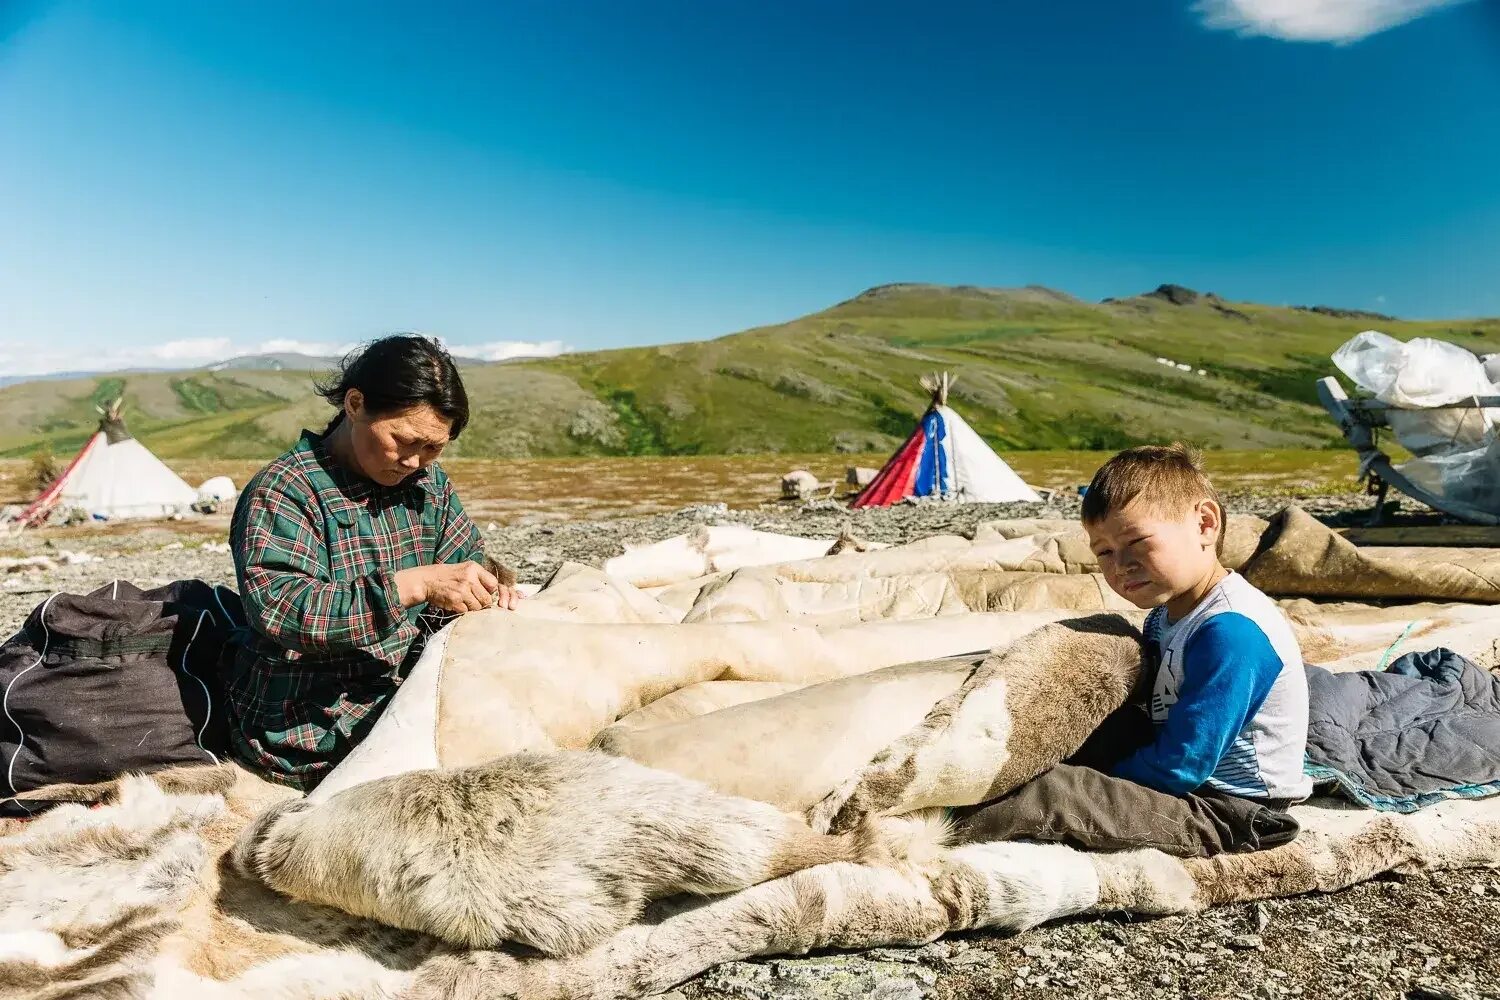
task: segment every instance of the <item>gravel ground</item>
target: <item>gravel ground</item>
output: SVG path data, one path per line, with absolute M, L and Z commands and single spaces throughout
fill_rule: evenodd
M 944 940 L 925 947 L 728 963 L 673 992 L 674 1000 L 813 998 L 824 1000 L 966 1000 L 991 997 L 1163 999 L 1168 998 L 1275 998 L 1445 1000 L 1500 1000 L 1500 872 L 1489 870 L 1383 878 L 1342 892 L 1224 908 L 1201 915 L 1134 922 L 1111 919 L 1069 921 L 1010 937 L 980 932 Z M 621 551 L 626 542 L 660 540 L 708 523 L 740 523 L 780 532 L 830 538 L 846 527 L 870 541 L 903 542 L 938 533 L 969 533 L 978 522 L 1000 518 L 1077 516 L 1077 498 L 1065 497 L 1043 504 L 977 505 L 912 505 L 855 513 L 839 507 L 772 506 L 736 512 L 708 505 L 655 516 L 583 521 L 528 516 L 505 528 L 485 528 L 487 548 L 527 582 L 542 583 L 564 559 L 596 563 Z M 57 566 L 0 574 L 0 636 L 15 631 L 32 608 L 54 590 L 83 591 L 119 578 L 145 585 L 192 577 L 232 584 L 232 567 L 226 544 L 228 520 L 223 515 L 180 524 L 51 530 L 0 539 L 0 558 L 45 556 Z M 1297 500 L 1309 511 L 1331 522 L 1348 521 L 1369 509 L 1370 498 L 1354 495 Z M 1284 505 L 1286 497 L 1230 496 L 1230 512 L 1268 516 Z M 67 552 L 86 553 L 93 561 L 66 564 Z

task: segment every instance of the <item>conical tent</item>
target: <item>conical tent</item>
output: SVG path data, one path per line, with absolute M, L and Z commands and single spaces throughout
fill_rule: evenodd
M 993 502 L 1040 501 L 1039 497 L 946 402 L 951 382 L 947 373 L 922 379 L 922 386 L 932 393 L 932 403 L 910 436 L 874 478 L 852 501 L 852 508 L 886 506 L 911 498 L 929 497 L 969 502 Z
M 21 524 L 35 524 L 45 520 L 54 510 L 79 508 L 98 519 L 159 518 L 189 510 L 199 497 L 197 492 L 128 433 L 121 416 L 122 399 L 101 410 L 100 427 L 63 472 L 20 516 Z

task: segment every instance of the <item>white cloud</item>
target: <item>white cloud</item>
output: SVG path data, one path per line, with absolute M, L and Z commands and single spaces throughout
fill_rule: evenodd
M 1418 18 L 1434 10 L 1467 2 L 1471 0 L 1196 0 L 1192 9 L 1201 16 L 1204 26 L 1212 29 L 1233 30 L 1242 35 L 1270 37 L 1290 41 L 1349 43 Z
M 568 352 L 571 348 L 558 339 L 545 341 L 499 341 L 470 346 L 445 344 L 451 353 L 458 356 L 490 361 L 499 361 L 522 357 L 549 357 Z
M 353 343 L 342 343 L 307 341 L 283 338 L 274 338 L 262 342 L 252 349 L 243 353 L 263 354 L 282 353 L 295 353 L 318 357 L 340 357 L 357 345 Z
M 222 359 L 232 348 L 232 342 L 227 338 L 195 338 L 177 340 L 149 346 L 143 349 L 143 355 L 167 365 L 191 364 Z
M 0 343 L 0 375 L 24 376 L 83 371 L 111 371 L 135 368 L 191 368 L 214 362 L 230 355 L 234 347 L 228 338 L 192 338 L 119 349 L 61 349 L 14 343 Z

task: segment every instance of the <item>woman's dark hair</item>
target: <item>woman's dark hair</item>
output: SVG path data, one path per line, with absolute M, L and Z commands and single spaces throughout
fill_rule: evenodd
M 347 354 L 342 360 L 337 371 L 315 385 L 318 393 L 340 410 L 324 432 L 332 431 L 343 418 L 344 397 L 350 390 L 359 389 L 371 413 L 378 417 L 426 403 L 451 422 L 450 439 L 456 439 L 469 422 L 469 403 L 464 385 L 452 357 L 436 340 L 413 334 L 399 334 L 381 338 Z

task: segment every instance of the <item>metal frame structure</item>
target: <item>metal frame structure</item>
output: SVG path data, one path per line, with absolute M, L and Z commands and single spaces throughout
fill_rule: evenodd
M 1359 455 L 1361 475 L 1370 479 L 1377 499 L 1371 525 L 1379 523 L 1387 489 L 1391 486 L 1436 510 L 1465 522 L 1479 525 L 1500 526 L 1500 516 L 1463 503 L 1437 496 L 1413 482 L 1396 469 L 1376 441 L 1376 429 L 1387 426 L 1386 412 L 1404 408 L 1374 400 L 1350 399 L 1336 378 L 1324 377 L 1316 383 L 1319 400 L 1335 420 L 1346 439 Z M 1460 402 L 1425 409 L 1491 408 L 1500 406 L 1500 396 L 1474 396 Z

